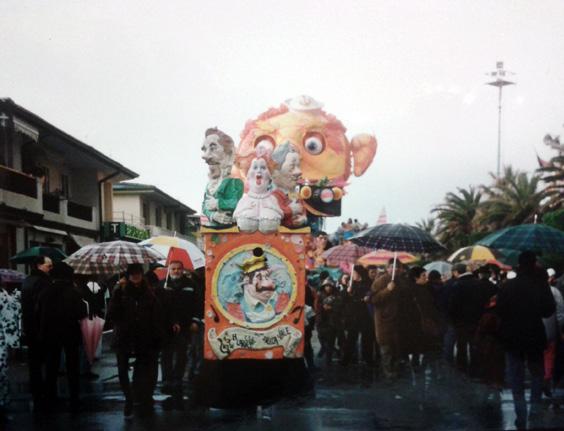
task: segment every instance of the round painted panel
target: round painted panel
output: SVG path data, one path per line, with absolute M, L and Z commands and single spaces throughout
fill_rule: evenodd
M 248 328 L 267 328 L 277 323 L 290 312 L 294 304 L 297 293 L 297 282 L 296 273 L 292 264 L 286 257 L 276 250 L 270 247 L 254 243 L 241 246 L 234 249 L 225 255 L 217 264 L 212 283 L 212 300 L 220 313 L 232 323 Z

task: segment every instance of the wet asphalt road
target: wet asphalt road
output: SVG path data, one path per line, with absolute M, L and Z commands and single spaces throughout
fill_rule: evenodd
M 161 403 L 164 397 L 157 390 L 154 414 L 147 417 L 136 416 L 130 421 L 124 421 L 122 412 L 124 400 L 115 381 L 111 375 L 92 383 L 84 383 L 84 411 L 73 417 L 61 407 L 61 411 L 48 416 L 34 417 L 29 411 L 27 398 L 16 396 L 12 408 L 12 421 L 6 426 L 5 430 L 193 430 L 281 430 L 285 431 L 316 430 L 487 430 L 512 429 L 514 417 L 510 393 L 506 390 L 499 394 L 453 370 L 445 368 L 439 372 L 406 370 L 403 378 L 393 383 L 386 383 L 377 378 L 374 371 L 359 365 L 344 368 L 336 364 L 327 369 L 321 369 L 316 375 L 316 393 L 308 397 L 281 401 L 268 408 L 253 410 L 224 410 L 187 407 L 185 411 L 163 411 Z M 564 410 L 555 410 L 547 405 L 539 420 L 530 426 L 557 429 L 564 429 Z

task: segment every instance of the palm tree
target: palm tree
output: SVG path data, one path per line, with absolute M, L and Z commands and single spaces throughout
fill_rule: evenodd
M 436 229 L 437 228 L 436 223 L 436 219 L 431 217 L 426 219 L 421 219 L 421 221 L 415 223 L 417 227 L 430 234 L 434 237 Z
M 470 244 L 478 231 L 478 226 L 476 223 L 476 215 L 481 205 L 482 193 L 470 185 L 469 189 L 458 188 L 458 193 L 448 192 L 443 203 L 435 207 L 432 211 L 437 214 L 438 227 L 437 232 L 440 240 L 449 248 L 453 250 Z
M 487 199 L 482 205 L 478 220 L 481 224 L 486 226 L 491 230 L 496 230 L 504 227 L 511 226 L 533 221 L 535 216 L 540 213 L 541 202 L 545 197 L 545 190 L 539 190 L 540 177 L 534 174 L 529 177 L 527 173 L 515 170 L 510 166 L 506 166 L 501 177 L 490 174 L 495 182 L 490 186 L 483 186 L 483 192 Z
M 548 199 L 544 204 L 544 211 L 550 211 L 557 210 L 564 207 L 564 154 L 562 153 L 552 158 L 545 166 L 537 169 L 537 172 L 541 173 L 543 182 L 546 183 L 545 193 Z

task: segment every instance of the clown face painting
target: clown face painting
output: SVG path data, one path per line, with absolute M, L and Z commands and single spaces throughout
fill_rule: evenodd
M 273 253 L 265 251 L 262 247 L 255 247 L 250 254 L 248 250 L 233 253 L 228 262 L 221 267 L 221 272 L 217 281 L 217 293 L 220 309 L 231 319 L 247 327 L 266 327 L 278 321 L 287 310 L 295 293 L 295 282 L 293 278 L 293 272 L 288 272 L 287 263 L 283 257 Z M 230 270 L 237 267 L 236 271 Z

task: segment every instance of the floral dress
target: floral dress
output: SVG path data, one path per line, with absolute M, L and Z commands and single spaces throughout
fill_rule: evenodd
M 9 400 L 8 361 L 8 347 L 17 347 L 19 342 L 19 324 L 21 313 L 20 291 L 16 291 L 15 294 L 10 294 L 0 288 L 0 408 L 5 407 Z

